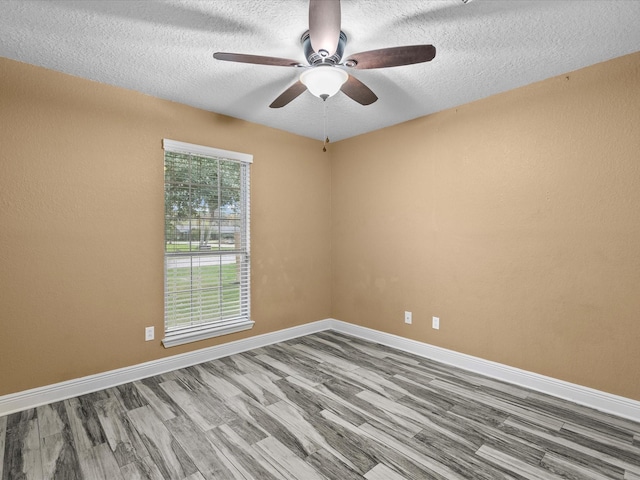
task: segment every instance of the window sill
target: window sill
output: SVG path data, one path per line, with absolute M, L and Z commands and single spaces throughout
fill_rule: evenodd
M 227 322 L 222 325 L 211 326 L 172 334 L 167 334 L 162 341 L 164 347 L 168 348 L 219 336 L 225 335 L 251 329 L 255 322 L 247 319 L 243 319 Z

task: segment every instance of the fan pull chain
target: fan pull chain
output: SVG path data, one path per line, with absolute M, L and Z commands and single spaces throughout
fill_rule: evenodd
M 327 133 L 327 111 L 326 98 L 323 102 L 323 118 L 324 128 L 323 135 L 324 139 L 323 148 L 323 152 L 327 152 L 326 146 L 329 142 L 329 139 Z

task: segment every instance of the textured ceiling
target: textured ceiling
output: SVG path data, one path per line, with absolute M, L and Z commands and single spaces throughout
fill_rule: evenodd
M 221 62 L 211 58 L 215 51 L 255 54 L 305 60 L 299 40 L 308 25 L 308 0 L 167 0 L 83 1 L 1 0 L 0 5 L 0 56 L 102 82 L 319 139 L 323 137 L 323 101 L 306 92 L 282 109 L 271 109 L 267 106 L 300 75 L 300 69 Z M 384 69 L 349 71 L 378 94 L 379 100 L 370 106 L 359 105 L 341 93 L 327 100 L 330 138 L 335 141 L 422 116 L 640 50 L 640 0 L 476 0 L 465 3 L 460 0 L 342 0 L 342 29 L 348 37 L 345 55 L 378 48 L 425 43 L 437 46 L 436 58 L 430 63 Z

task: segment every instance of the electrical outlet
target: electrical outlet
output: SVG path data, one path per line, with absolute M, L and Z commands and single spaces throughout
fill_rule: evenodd
M 149 341 L 154 340 L 154 335 L 155 337 L 154 331 L 154 327 L 152 326 L 150 327 L 146 327 L 145 330 L 145 341 Z
M 406 324 L 412 324 L 412 312 L 406 311 L 405 310 L 405 315 L 404 320 Z
M 436 316 L 432 317 L 432 328 L 435 329 L 439 329 L 440 327 L 440 321 L 439 317 L 434 317 Z

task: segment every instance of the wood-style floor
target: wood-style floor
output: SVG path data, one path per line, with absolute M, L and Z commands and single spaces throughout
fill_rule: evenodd
M 408 479 L 640 479 L 640 424 L 609 415 L 368 342 L 332 332 L 323 332 L 0 418 L 0 476 L 3 480 L 44 479 L 192 479 L 294 479 L 385 480 Z

